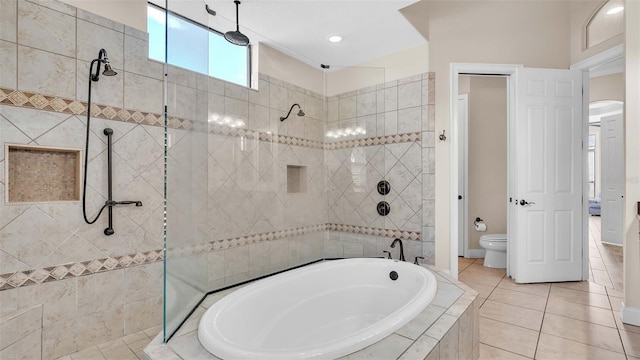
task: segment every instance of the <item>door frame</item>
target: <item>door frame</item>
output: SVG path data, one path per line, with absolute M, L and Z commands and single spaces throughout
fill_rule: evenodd
M 570 70 L 582 70 L 583 74 L 583 115 L 584 119 L 583 124 L 584 132 L 583 137 L 585 142 L 588 141 L 589 125 L 589 87 L 590 71 L 600 66 L 620 58 L 624 58 L 624 45 L 620 44 L 582 60 L 570 66 Z M 588 146 L 583 146 L 583 203 L 584 207 L 583 218 L 583 233 L 584 238 L 583 249 L 589 249 L 588 236 L 589 236 L 588 207 L 588 197 L 585 199 L 588 193 L 588 158 L 587 160 Z M 589 279 L 589 251 L 583 251 L 583 279 Z M 624 125 L 624 116 L 623 118 L 623 127 Z
M 460 222 L 465 220 L 459 218 L 459 203 L 457 191 L 462 175 L 465 182 L 467 174 L 459 174 L 459 161 L 461 155 L 467 158 L 467 154 L 459 154 L 460 141 L 459 136 L 459 129 L 461 125 L 458 118 L 458 79 L 460 75 L 484 75 L 503 76 L 507 77 L 508 107 L 507 115 L 508 137 L 512 138 L 512 128 L 509 124 L 511 119 L 515 118 L 515 90 L 516 78 L 515 74 L 518 68 L 522 68 L 524 65 L 512 64 L 455 63 L 450 63 L 450 120 L 451 128 L 450 157 L 451 161 L 450 174 L 451 181 L 450 186 L 451 191 L 450 204 L 450 275 L 457 279 L 458 275 L 458 247 L 459 237 L 464 235 L 459 234 Z M 508 184 L 511 177 L 511 156 L 507 153 L 508 171 Z M 510 275 L 509 270 L 510 254 L 508 254 L 507 263 L 507 275 Z M 508 240 L 508 253 L 511 247 L 510 240 Z M 510 224 L 506 233 L 510 234 Z M 510 217 L 510 210 L 506 216 Z M 508 224 L 512 223 L 509 218 Z
M 465 258 L 470 256 L 468 246 L 468 230 L 467 226 L 468 222 L 468 177 L 463 177 L 458 184 L 458 190 L 462 197 L 459 202 L 458 220 L 462 216 L 463 221 L 458 224 L 459 233 L 458 240 L 458 255 L 459 257 L 461 252 Z M 458 117 L 459 125 L 458 130 L 460 131 L 459 136 L 458 149 L 462 152 L 457 155 L 463 157 L 458 159 L 458 166 L 462 168 L 463 173 L 468 173 L 468 157 L 461 154 L 468 154 L 468 128 L 469 120 L 468 116 L 469 112 L 469 93 L 464 93 L 462 94 L 458 94 L 458 108 L 462 100 L 467 116 L 462 118 Z M 462 205 L 462 209 L 460 209 L 460 205 Z M 459 203 L 461 199 L 462 204 Z

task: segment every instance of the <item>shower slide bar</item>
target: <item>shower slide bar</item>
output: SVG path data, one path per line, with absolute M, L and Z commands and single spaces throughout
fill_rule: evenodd
M 110 128 L 106 128 L 102 131 L 107 137 L 107 171 L 108 193 L 108 198 L 104 206 L 108 207 L 108 227 L 104 229 L 104 234 L 108 236 L 114 234 L 115 232 L 113 228 L 113 207 L 117 205 L 124 205 L 135 204 L 135 206 L 139 207 L 143 206 L 141 201 L 113 201 L 112 170 L 112 140 L 113 130 Z

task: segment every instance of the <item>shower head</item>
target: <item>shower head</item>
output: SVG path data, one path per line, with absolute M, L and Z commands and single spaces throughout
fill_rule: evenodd
M 235 45 L 242 46 L 248 46 L 250 41 L 248 37 L 240 32 L 239 27 L 239 4 L 242 3 L 238 0 L 233 1 L 236 5 L 236 31 L 229 31 L 224 34 L 225 39 L 229 42 Z
M 105 68 L 102 74 L 106 76 L 113 76 L 117 75 L 117 72 L 113 70 L 110 64 L 108 63 L 106 63 L 105 66 Z
M 294 107 L 297 106 L 299 107 L 299 110 L 297 114 L 300 117 L 306 116 L 303 110 L 301 108 L 299 104 L 295 103 L 296 104 L 293 104 L 285 117 L 280 117 L 280 121 L 283 121 L 287 119 L 290 115 Z
M 90 69 L 90 79 L 93 81 L 99 81 L 100 69 L 101 64 L 105 64 L 105 68 L 102 74 L 106 76 L 114 76 L 118 74 L 112 68 L 105 49 L 100 49 L 98 57 L 91 62 Z M 97 67 L 95 73 L 93 73 L 93 65 L 97 62 Z

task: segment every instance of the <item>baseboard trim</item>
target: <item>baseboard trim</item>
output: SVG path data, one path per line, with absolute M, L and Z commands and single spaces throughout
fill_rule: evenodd
M 640 326 L 640 308 L 632 307 L 625 306 L 623 301 L 620 315 L 621 313 L 621 319 L 623 323 L 636 326 Z
M 470 258 L 484 258 L 485 256 L 485 249 L 468 249 L 467 253 L 465 257 Z

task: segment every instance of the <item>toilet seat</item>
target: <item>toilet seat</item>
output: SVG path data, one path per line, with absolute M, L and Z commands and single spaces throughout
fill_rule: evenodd
M 485 234 L 487 235 L 482 235 L 480 238 L 480 240 L 492 241 L 507 241 L 507 234 Z

